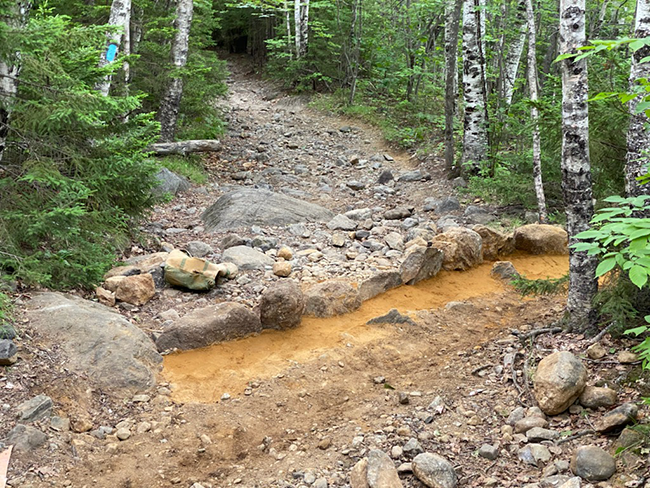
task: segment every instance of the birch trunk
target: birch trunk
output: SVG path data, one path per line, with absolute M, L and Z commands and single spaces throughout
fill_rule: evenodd
M 130 54 L 130 28 L 131 6 L 131 0 L 113 0 L 111 7 L 108 23 L 109 25 L 118 27 L 122 30 L 116 33 L 107 33 L 107 48 L 100 57 L 99 66 L 102 67 L 110 63 L 114 59 L 106 59 L 112 44 L 116 45 L 118 51 L 121 51 L 125 55 Z M 111 77 L 107 76 L 103 82 L 99 84 L 97 88 L 103 96 L 108 96 L 111 84 Z M 127 62 L 125 65 L 125 73 L 128 79 L 129 70 Z
M 353 105 L 356 92 L 359 71 L 360 57 L 360 49 L 362 30 L 362 0 L 354 0 L 352 7 L 351 27 L 350 34 L 352 46 L 352 50 L 350 58 L 348 62 L 349 66 L 350 90 L 349 99 L 348 101 L 349 105 Z
M 592 189 L 589 153 L 588 92 L 587 64 L 586 59 L 576 61 L 574 57 L 561 61 L 562 85 L 562 122 L 563 130 L 562 153 L 562 180 L 567 219 L 567 227 L 570 245 L 576 242 L 575 235 L 589 228 L 593 212 Z M 571 248 L 569 269 L 570 277 L 567 304 L 567 323 L 574 331 L 583 332 L 595 324 L 595 314 L 592 303 L 598 287 L 595 273 L 597 262 L 595 256 L 588 256 L 586 252 L 577 252 Z M 585 45 L 585 0 L 560 0 L 560 54 L 573 54 L 578 53 L 577 49 Z
M 290 16 L 290 11 L 288 1 L 284 0 L 285 20 L 285 26 L 287 34 L 287 49 L 290 55 L 292 50 L 291 45 L 291 40 L 292 34 Z
M 446 6 L 445 43 L 445 136 L 445 164 L 447 172 L 451 172 L 454 166 L 454 155 L 455 151 L 454 136 L 454 116 L 457 112 L 458 78 L 457 54 L 460 17 L 463 0 L 454 0 L 454 3 L 448 2 Z
M 295 0 L 294 7 L 295 36 L 296 54 L 297 58 L 302 58 L 307 54 L 308 40 L 308 32 L 309 12 L 310 0 Z
M 629 196 L 650 195 L 650 185 L 640 185 L 637 178 L 647 173 L 650 160 L 650 130 L 648 129 L 649 119 L 644 111 L 637 113 L 637 106 L 643 97 L 637 97 L 629 102 L 630 120 L 627 136 L 627 151 L 625 173 L 626 192 Z M 644 58 L 650 55 L 650 47 L 645 46 L 633 53 L 630 74 L 630 92 L 639 92 L 638 79 L 650 79 L 650 63 L 639 63 Z M 637 0 L 634 38 L 646 38 L 650 36 L 650 0 Z
M 169 142 L 173 140 L 175 134 L 180 105 L 183 89 L 183 80 L 179 71 L 183 69 L 187 62 L 189 43 L 189 38 L 193 12 L 193 0 L 178 0 L 176 8 L 176 20 L 175 24 L 176 32 L 171 49 L 171 58 L 173 67 L 175 72 L 170 79 L 162 99 L 159 111 L 159 119 L 161 123 L 161 142 Z
M 506 108 L 511 105 L 517 75 L 526 39 L 527 24 L 526 15 L 526 0 L 518 0 L 515 16 L 515 22 L 517 27 L 518 33 L 510 46 L 505 60 L 505 64 L 503 76 L 503 94 Z
M 18 89 L 19 77 L 21 68 L 20 61 L 20 52 L 16 51 L 10 56 L 4 59 L 0 58 L 0 163 L 2 162 L 7 138 L 9 133 L 9 119 L 10 119 Z M 7 23 L 9 27 L 17 31 L 21 30 L 26 26 L 31 8 L 31 2 L 18 2 L 16 10 L 7 18 L 1 20 Z
M 485 78 L 485 58 L 483 54 L 481 37 L 482 13 L 481 9 L 476 8 L 479 4 L 479 0 L 465 0 L 463 12 L 463 85 L 465 110 L 464 115 L 463 164 L 471 164 L 473 171 L 477 171 L 480 167 L 481 163 L 487 160 L 488 148 L 488 125 Z
M 536 53 L 536 28 L 532 0 L 525 0 L 525 4 L 528 30 L 528 45 L 527 68 L 527 74 L 531 104 L 531 117 L 533 124 L 533 168 L 534 184 L 538 207 L 539 220 L 542 224 L 547 222 L 547 212 L 543 184 L 541 161 L 541 143 L 539 127 L 539 112 L 537 106 L 538 98 L 538 83 Z

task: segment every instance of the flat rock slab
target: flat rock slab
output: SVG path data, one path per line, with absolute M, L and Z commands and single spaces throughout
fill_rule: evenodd
M 263 226 L 283 226 L 300 223 L 311 222 L 328 222 L 334 217 L 333 213 L 324 207 L 263 189 L 255 189 L 243 188 L 222 196 L 201 215 L 207 232 L 218 231 L 226 231 L 254 225 Z
M 222 255 L 222 261 L 235 264 L 239 269 L 246 270 L 254 270 L 258 269 L 263 270 L 267 266 L 274 266 L 275 260 L 267 255 L 248 246 L 243 245 L 231 247 L 225 250 Z
M 42 337 L 53 344 L 59 345 L 69 358 L 66 367 L 76 373 L 87 376 L 91 383 L 100 388 L 104 392 L 118 397 L 131 396 L 138 391 L 146 389 L 155 384 L 155 372 L 161 368 L 162 359 L 151 340 L 138 328 L 114 311 L 104 306 L 74 296 L 48 292 L 35 294 L 27 306 L 27 316 L 35 330 L 38 330 Z

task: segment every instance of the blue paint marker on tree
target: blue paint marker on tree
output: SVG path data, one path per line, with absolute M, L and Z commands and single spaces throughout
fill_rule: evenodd
M 116 56 L 118 47 L 116 43 L 111 43 L 108 48 L 106 54 L 106 59 L 109 63 L 110 62 L 114 61 Z

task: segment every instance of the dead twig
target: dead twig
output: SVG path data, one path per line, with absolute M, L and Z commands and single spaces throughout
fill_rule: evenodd
M 615 322 L 612 322 L 605 328 L 587 342 L 588 345 L 591 345 L 597 342 L 613 327 L 614 323 Z
M 564 329 L 561 327 L 549 327 L 547 328 L 536 329 L 527 333 L 523 333 L 519 331 L 515 330 L 511 331 L 511 333 L 519 338 L 523 342 L 530 339 L 533 339 L 540 335 L 548 333 L 553 333 L 551 334 L 562 332 Z
M 477 367 L 473 370 L 472 370 L 471 374 L 474 375 L 478 374 L 479 372 L 489 368 L 493 366 L 492 364 L 488 364 Z
M 578 431 L 577 433 L 559 440 L 555 442 L 556 445 L 560 445 L 590 434 L 597 434 L 596 430 L 590 429 L 586 429 L 584 430 Z

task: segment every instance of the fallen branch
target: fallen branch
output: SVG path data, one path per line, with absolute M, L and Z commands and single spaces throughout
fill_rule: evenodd
M 563 331 L 563 327 L 551 327 L 547 328 L 536 329 L 527 333 L 523 333 L 517 330 L 510 331 L 511 333 L 519 338 L 522 342 L 527 340 L 532 339 L 539 335 L 547 333 L 555 334 Z
M 590 434 L 597 434 L 596 430 L 590 429 L 587 429 L 579 431 L 576 434 L 563 438 L 555 442 L 556 445 L 560 445 L 565 443 Z
M 590 345 L 600 341 L 605 334 L 613 327 L 614 323 L 615 322 L 612 322 L 600 332 L 586 343 Z
M 202 152 L 215 152 L 221 150 L 221 143 L 217 140 L 189 140 L 185 141 L 182 141 L 166 143 L 154 143 L 147 148 L 158 156 L 163 156 L 175 154 L 180 155 L 185 155 L 189 153 Z

